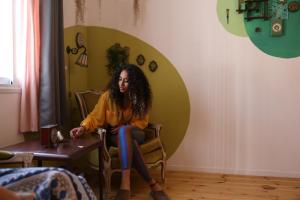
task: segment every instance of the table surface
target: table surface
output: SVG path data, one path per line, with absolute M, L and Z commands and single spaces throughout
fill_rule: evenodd
M 26 141 L 13 145 L 8 146 L 0 149 L 15 152 L 32 152 L 34 157 L 33 158 L 38 160 L 40 163 L 44 160 L 56 160 L 68 161 L 77 159 L 82 156 L 86 153 L 94 149 L 98 149 L 99 169 L 99 200 L 103 200 L 103 182 L 102 184 L 103 176 L 103 167 L 102 146 L 102 142 L 99 135 L 94 133 L 90 133 L 92 134 L 87 134 L 76 139 L 66 139 L 66 141 L 57 145 L 56 147 L 46 147 L 42 146 L 40 140 L 34 140 Z
M 13 145 L 1 148 L 2 150 L 6 150 L 14 152 L 32 152 L 35 159 L 48 160 L 71 160 L 76 159 L 88 152 L 101 146 L 101 141 L 99 135 L 95 134 L 88 134 L 76 139 L 66 139 L 66 141 L 57 145 L 56 147 L 46 147 L 42 146 L 40 140 L 34 140 L 26 141 Z

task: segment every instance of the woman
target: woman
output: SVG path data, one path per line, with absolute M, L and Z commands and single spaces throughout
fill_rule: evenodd
M 126 200 L 130 198 L 130 174 L 131 166 L 134 166 L 139 173 L 149 185 L 151 189 L 151 193 L 150 193 L 154 200 L 167 200 L 169 199 L 158 182 L 151 177 L 147 168 L 144 162 L 143 156 L 139 148 L 140 144 L 144 143 L 145 136 L 143 130 L 147 126 L 149 118 L 148 113 L 151 107 L 152 101 L 152 95 L 149 83 L 146 77 L 141 69 L 135 65 L 128 64 L 121 67 L 113 76 L 108 85 L 108 89 L 103 93 L 94 109 L 81 123 L 80 127 L 75 128 L 70 131 L 71 138 L 75 138 L 85 133 L 93 131 L 98 127 L 111 127 L 109 135 L 110 141 L 114 146 L 118 146 L 122 171 L 122 177 L 120 189 L 117 194 L 115 200 Z

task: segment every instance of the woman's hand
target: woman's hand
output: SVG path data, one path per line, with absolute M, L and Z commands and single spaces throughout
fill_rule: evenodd
M 119 132 L 120 126 L 118 126 L 113 128 L 109 131 L 113 134 L 117 134 Z
M 84 134 L 85 132 L 85 131 L 84 127 L 80 126 L 80 127 L 73 128 L 70 132 L 70 137 L 73 139 L 77 138 Z

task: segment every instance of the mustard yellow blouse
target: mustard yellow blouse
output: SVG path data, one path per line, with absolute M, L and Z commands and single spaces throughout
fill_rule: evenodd
M 95 130 L 96 128 L 104 126 L 109 125 L 113 127 L 125 124 L 127 124 L 138 127 L 138 128 L 143 129 L 148 125 L 149 117 L 148 113 L 144 118 L 136 117 L 138 116 L 133 116 L 131 107 L 127 108 L 128 109 L 123 110 L 117 107 L 110 97 L 109 92 L 110 91 L 105 91 L 100 97 L 97 104 L 96 105 L 92 112 L 82 121 L 80 125 L 84 127 L 87 132 L 90 132 Z

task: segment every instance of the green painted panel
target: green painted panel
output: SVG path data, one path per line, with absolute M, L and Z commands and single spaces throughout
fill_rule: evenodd
M 225 29 L 229 32 L 235 35 L 239 36 L 246 37 L 247 35 L 244 24 L 243 15 L 239 15 L 236 11 L 238 6 L 238 1 L 236 0 L 218 0 L 217 5 L 217 13 L 219 20 Z M 228 13 L 228 22 L 227 19 L 227 11 Z M 227 10 L 228 8 L 228 12 Z
M 272 36 L 272 20 L 265 20 L 259 19 L 257 20 L 245 21 L 246 30 L 251 40 L 259 49 L 268 54 L 273 56 L 285 58 L 289 58 L 298 57 L 300 54 L 300 15 L 300 11 L 294 13 L 290 12 L 288 14 L 288 19 L 283 19 L 283 31 L 282 36 Z M 261 30 L 261 32 L 255 32 L 255 30 L 258 26 Z M 289 0 L 288 3 L 291 1 Z
M 130 63 L 136 63 L 136 58 L 139 54 L 143 54 L 146 60 L 144 65 L 141 68 L 149 79 L 152 88 L 154 100 L 150 116 L 152 122 L 159 123 L 163 126 L 161 137 L 163 141 L 168 157 L 172 155 L 178 147 L 182 140 L 186 132 L 189 123 L 190 109 L 190 105 L 187 90 L 183 81 L 176 69 L 168 59 L 153 47 L 139 39 L 123 32 L 111 29 L 100 27 L 85 27 L 86 30 L 88 55 L 88 68 L 83 72 L 76 71 L 75 74 L 71 74 L 71 77 L 81 77 L 80 73 L 82 73 L 83 80 L 83 84 L 80 88 L 84 87 L 87 89 L 97 89 L 104 88 L 110 78 L 106 70 L 107 61 L 106 56 L 106 50 L 115 43 L 119 43 L 123 46 L 128 46 L 130 49 Z M 151 60 L 155 60 L 158 65 L 157 71 L 153 72 L 149 70 L 148 65 Z M 72 27 L 69 31 L 65 31 L 65 37 L 74 37 L 74 32 Z M 91 155 L 91 159 L 94 164 L 96 164 L 97 153 L 93 152 Z M 80 84 L 80 78 L 78 84 Z
M 236 11 L 238 8 L 238 4 L 239 0 L 218 0 L 217 5 L 217 13 L 220 21 L 227 31 L 240 36 L 248 35 L 253 43 L 262 51 L 269 55 L 284 58 L 289 58 L 298 57 L 300 54 L 300 22 L 300 11 L 291 12 L 287 9 L 290 2 L 295 0 L 286 0 L 286 3 L 281 3 L 277 0 L 267 0 L 268 6 L 264 7 L 264 2 L 258 2 L 260 8 L 256 11 L 252 11 L 248 16 L 262 16 L 265 12 L 269 19 L 258 19 L 246 20 L 247 14 L 245 13 L 238 14 Z M 276 32 L 271 30 L 274 22 L 282 23 L 283 31 Z M 229 23 L 227 23 L 227 9 L 229 9 Z M 252 2 L 251 8 L 255 7 L 256 2 Z M 245 3 L 242 3 L 242 9 L 245 9 Z

